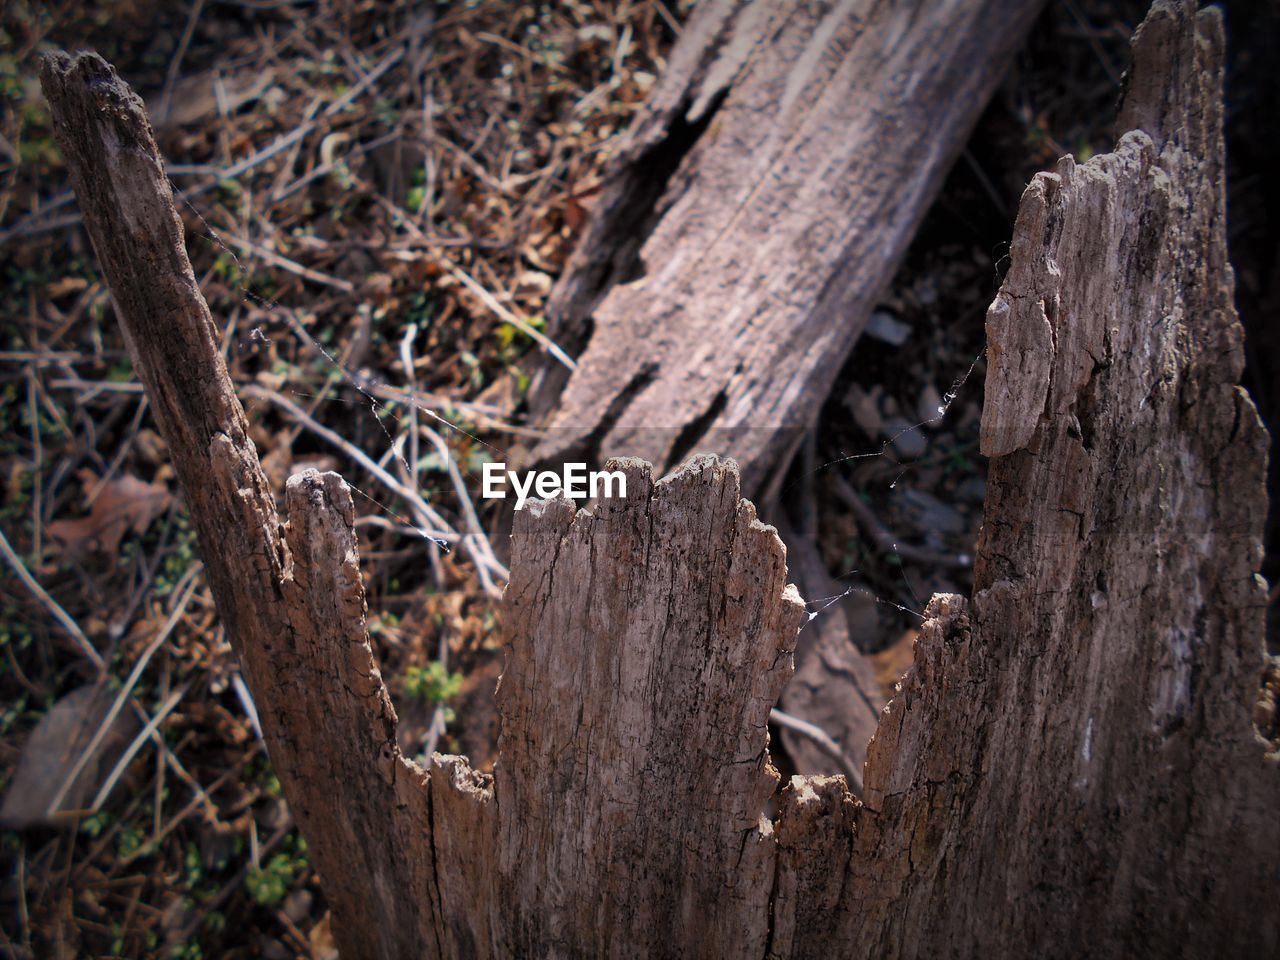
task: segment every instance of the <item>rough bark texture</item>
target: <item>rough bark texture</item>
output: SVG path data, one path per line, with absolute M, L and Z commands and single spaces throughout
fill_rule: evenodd
M 581 359 L 565 389 L 563 368 L 549 369 L 535 393 L 534 409 L 546 415 L 559 403 L 536 458 L 592 461 L 635 454 L 669 470 L 693 450 L 734 457 L 741 465 L 745 490 L 752 493 L 798 430 L 808 429 L 922 216 L 1042 4 L 1025 0 L 873 2 L 869 0 L 702 0 L 686 26 L 657 88 L 630 130 L 576 253 L 549 306 L 553 337 Z
M 503 729 L 495 778 L 507 909 L 514 936 L 511 955 L 541 956 L 558 943 L 579 956 L 762 956 L 766 945 L 775 841 L 763 811 L 779 780 L 768 758 L 767 717 L 790 673 L 790 657 L 805 610 L 794 590 L 786 590 L 785 551 L 772 528 L 757 523 L 753 506 L 739 498 L 738 471 L 720 462 L 700 459 L 673 477 L 653 485 L 647 463 L 620 461 L 628 476 L 627 500 L 604 501 L 591 515 L 562 500 L 517 512 L 506 620 L 510 646 L 498 696 Z
M 436 945 L 423 939 L 433 904 L 430 849 L 422 850 L 418 839 L 427 831 L 427 808 L 421 773 L 400 757 L 394 739 L 395 714 L 379 676 L 364 627 L 363 590 L 358 571 L 350 494 L 336 475 L 303 474 L 289 483 L 290 525 L 284 529 L 220 352 L 217 331 L 191 270 L 173 200 L 141 101 L 96 54 L 48 57 L 41 77 L 58 139 L 137 372 L 169 448 L 197 534 L 218 609 L 257 705 L 267 747 L 294 816 L 308 840 L 332 907 L 344 958 L 428 956 Z
M 1258 737 L 1250 719 L 1263 669 L 1263 585 L 1256 580 L 1264 512 L 1264 432 L 1239 382 L 1243 358 L 1226 252 L 1222 130 L 1222 29 L 1218 11 L 1159 2 L 1137 35 L 1121 127 L 1132 127 L 1113 153 L 1037 176 L 1023 198 L 1013 242 L 1011 271 L 989 314 L 990 365 L 982 447 L 993 459 L 972 602 L 935 597 L 909 673 L 869 749 L 863 808 L 830 784 L 796 783 L 781 813 L 779 903 L 790 884 L 796 908 L 835 916 L 833 931 L 818 920 L 774 925 L 812 938 L 816 930 L 832 953 L 924 957 L 944 949 L 959 956 L 1273 956 L 1280 947 L 1277 746 Z M 843 887 L 833 881 L 831 852 L 852 845 Z M 813 848 L 813 831 L 826 831 L 836 841 Z M 795 941 L 816 954 L 819 940 Z
M 280 780 L 321 872 L 344 957 L 591 957 L 1269 956 L 1280 950 L 1277 744 L 1258 737 L 1250 716 L 1263 670 L 1263 590 L 1252 574 L 1261 559 L 1263 432 L 1238 382 L 1242 349 L 1225 249 L 1221 127 L 1222 31 L 1217 12 L 1160 3 L 1139 32 L 1123 123 L 1140 125 L 1111 153 L 1037 177 L 1025 194 L 1014 236 L 1012 269 L 990 313 L 991 383 L 982 442 L 994 459 L 973 599 L 934 597 L 908 673 L 868 749 L 863 804 L 837 778 L 796 777 L 779 797 L 776 822 L 763 815 L 778 779 L 769 762 L 767 715 L 786 679 L 804 607 L 786 580 L 785 552 L 773 529 L 758 524 L 732 465 L 704 457 L 657 484 L 645 464 L 623 460 L 628 496 L 583 512 L 560 500 L 517 512 L 506 614 L 508 661 L 499 692 L 501 755 L 491 780 L 459 758 L 438 757 L 425 773 L 396 753 L 392 711 L 367 642 L 348 491 L 335 475 L 304 474 L 288 482 L 289 526 L 282 532 L 184 254 L 177 220 L 139 104 L 98 58 L 51 59 L 44 80 L 75 187 L 196 521 L 219 608 L 242 657 Z

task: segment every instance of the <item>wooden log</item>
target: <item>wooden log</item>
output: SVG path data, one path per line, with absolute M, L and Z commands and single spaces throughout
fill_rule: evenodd
M 533 456 L 546 461 L 640 456 L 669 471 L 690 452 L 705 451 L 737 459 L 750 494 L 800 431 L 813 426 L 823 400 L 949 169 L 1042 5 L 1034 0 L 989 0 L 959 4 L 933 0 L 888 4 L 864 0 L 812 3 L 802 0 L 702 0 L 682 32 L 660 81 L 626 136 L 569 267 L 555 289 L 548 310 L 552 336 L 580 360 L 570 380 L 558 364 L 548 368 L 533 393 L 533 411 L 550 421 L 549 434 Z

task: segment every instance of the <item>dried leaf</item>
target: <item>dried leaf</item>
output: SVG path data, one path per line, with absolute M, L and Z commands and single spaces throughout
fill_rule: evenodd
M 330 927 L 330 915 L 327 911 L 324 916 L 311 930 L 308 936 L 309 943 L 313 957 L 317 960 L 336 960 L 339 956 L 336 943 Z
M 906 629 L 894 643 L 870 657 L 880 689 L 886 699 L 891 699 L 895 694 L 895 688 L 900 679 L 914 664 L 915 642 L 919 633 L 919 629 Z
M 241 107 L 259 98 L 269 89 L 275 78 L 275 71 L 270 69 L 260 72 L 250 72 L 224 77 L 211 70 L 179 81 L 175 86 L 168 104 L 159 98 L 148 106 L 152 121 L 158 128 L 195 124 L 218 112 L 220 100 L 227 113 L 232 114 Z
M 28 738 L 0 811 L 0 823 L 7 828 L 18 829 L 55 822 L 49 808 L 83 752 L 104 722 L 114 698 L 113 692 L 103 686 L 89 685 L 77 689 L 59 699 L 41 719 Z M 110 729 L 59 804 L 61 810 L 80 809 L 98 786 L 99 774 L 108 771 L 135 734 L 137 725 L 133 717 L 122 711 L 113 722 Z
M 83 518 L 55 520 L 48 525 L 48 534 L 72 552 L 97 548 L 108 555 L 116 552 L 125 533 L 131 528 L 137 533 L 144 533 L 152 521 L 169 509 L 173 497 L 164 484 L 149 484 L 134 476 L 126 474 L 107 483 L 92 503 L 89 515 Z M 98 480 L 91 471 L 81 470 L 79 475 L 86 494 L 90 494 Z

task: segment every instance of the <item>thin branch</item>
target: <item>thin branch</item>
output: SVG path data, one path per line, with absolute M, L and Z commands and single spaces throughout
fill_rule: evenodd
M 169 636 L 183 614 L 195 591 L 196 582 L 193 577 L 188 587 L 161 629 L 136 662 L 128 678 L 100 723 L 97 730 L 64 779 L 61 786 L 49 804 L 47 813 L 52 814 L 57 812 L 64 798 L 87 764 L 100 747 L 139 680 L 151 658 Z
M 873 511 L 843 478 L 833 473 L 831 477 L 832 486 L 838 497 L 849 507 L 859 527 L 876 548 L 883 553 L 895 553 L 900 557 L 930 566 L 938 566 L 959 569 L 972 569 L 973 557 L 967 554 L 954 554 L 932 550 L 899 541 L 890 530 L 881 523 Z
M 0 529 L 0 551 L 21 581 L 42 603 L 71 636 L 82 653 L 95 667 L 100 675 L 105 674 L 106 666 L 101 656 L 81 630 L 76 622 L 43 588 L 27 569 Z
M 157 733 L 159 725 L 177 705 L 190 687 L 190 682 L 171 692 L 154 715 L 121 756 L 99 790 L 90 809 L 96 813 L 105 802 L 115 785 L 144 743 Z
M 576 370 L 577 364 L 563 349 L 523 319 L 504 306 L 487 290 L 463 270 L 441 254 L 440 259 L 452 276 L 480 299 L 482 303 L 500 319 L 522 331 L 569 370 Z
M 255 385 L 244 387 L 246 395 L 269 401 L 321 438 L 342 451 L 367 470 L 388 489 L 403 498 L 423 526 L 429 528 L 418 532 L 450 543 L 460 543 L 475 564 L 487 592 L 496 597 L 502 592 L 488 575 L 492 574 L 505 581 L 510 577 L 507 568 L 493 557 L 491 550 L 487 551 L 477 545 L 478 537 L 457 532 L 414 491 L 398 480 L 363 451 L 334 431 L 319 423 L 294 404 L 274 391 Z
M 837 743 L 825 731 L 813 724 L 774 708 L 770 712 L 770 722 L 808 738 L 825 754 L 838 764 L 839 768 L 846 778 L 851 792 L 861 796 L 863 791 L 862 777 Z

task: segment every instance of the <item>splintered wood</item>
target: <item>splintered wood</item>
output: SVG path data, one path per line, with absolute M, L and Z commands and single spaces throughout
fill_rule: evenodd
M 863 802 L 839 778 L 797 777 L 778 794 L 766 718 L 788 678 L 804 606 L 787 580 L 785 548 L 742 497 L 735 465 L 703 457 L 656 484 L 646 463 L 624 459 L 628 495 L 579 512 L 567 501 L 533 502 L 516 514 L 506 618 L 507 664 L 499 688 L 500 758 L 491 778 L 456 757 L 437 757 L 426 771 L 398 754 L 393 710 L 368 641 L 348 490 L 336 475 L 304 474 L 288 482 L 288 526 L 281 525 L 183 250 L 179 225 L 139 101 L 97 57 L 51 57 L 43 78 L 61 143 L 138 369 L 176 462 L 222 617 L 243 661 L 275 768 L 322 877 L 343 957 L 613 957 L 1264 956 L 1280 952 L 1277 744 L 1263 740 L 1250 721 L 1264 667 L 1260 535 L 1265 509 L 1263 428 L 1238 382 L 1244 360 L 1226 254 L 1222 130 L 1223 34 L 1218 11 L 1159 2 L 1138 33 L 1117 151 L 1038 176 L 1025 193 L 1014 232 L 1011 270 L 989 314 L 990 370 L 982 443 L 993 462 L 973 598 L 933 597 L 910 670 L 868 745 Z

